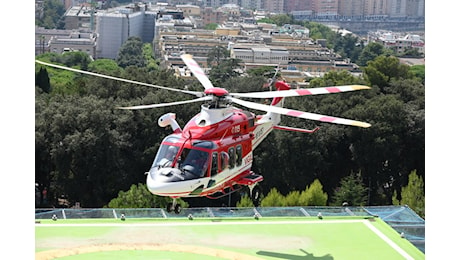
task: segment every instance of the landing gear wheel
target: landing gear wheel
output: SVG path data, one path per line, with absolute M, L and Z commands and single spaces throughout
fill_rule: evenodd
M 172 203 L 168 203 L 166 209 L 167 212 L 169 213 L 173 211 L 174 209 L 173 203 L 171 202 Z
M 178 214 L 181 212 L 181 208 L 180 204 L 176 204 L 174 207 L 174 211 L 177 215 Z
M 260 204 L 261 196 L 262 192 L 260 187 L 261 186 L 257 185 L 252 189 L 251 194 L 251 199 L 255 207 L 258 207 Z

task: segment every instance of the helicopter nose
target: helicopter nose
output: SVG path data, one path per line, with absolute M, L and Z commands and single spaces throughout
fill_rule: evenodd
M 157 195 L 161 195 L 162 191 L 165 190 L 166 183 L 162 183 L 157 181 L 155 181 L 153 177 L 154 173 L 150 172 L 147 174 L 146 183 L 147 187 L 149 191 L 153 194 Z
M 147 186 L 147 187 L 150 192 L 155 195 L 164 196 L 169 196 L 175 191 L 174 186 L 175 183 L 170 181 L 172 180 L 168 177 L 163 175 L 162 171 L 155 170 L 151 171 L 147 174 L 146 182 Z

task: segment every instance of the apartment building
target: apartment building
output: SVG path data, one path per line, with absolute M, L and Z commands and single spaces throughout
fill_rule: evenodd
M 425 13 L 425 0 L 284 0 L 284 12 L 293 14 L 296 19 L 316 18 L 327 17 L 333 17 L 337 15 L 339 17 L 388 17 L 392 18 L 413 17 L 424 17 Z
M 340 16 L 351 17 L 362 17 L 364 13 L 364 5 L 366 1 L 364 0 L 340 0 L 339 3 L 338 8 L 338 12 Z
M 405 13 L 406 9 L 405 10 L 405 5 L 401 4 L 401 1 L 399 1 L 399 5 L 394 5 L 393 12 L 389 9 L 391 5 L 391 2 L 395 2 L 397 1 L 389 0 L 366 0 L 365 2 L 364 0 L 363 12 L 363 16 L 370 16 L 379 17 L 377 16 L 383 17 L 388 16 L 397 17 L 401 14 Z M 396 14 L 396 10 L 399 14 L 397 16 Z
M 400 54 L 411 48 L 417 49 L 418 52 L 423 53 L 425 52 L 425 44 L 423 40 L 420 35 L 412 34 L 404 34 L 395 32 L 387 31 L 377 31 L 373 32 L 368 32 L 368 42 L 377 42 L 382 44 L 386 48 L 394 50 L 396 53 Z
M 284 8 L 285 4 L 285 0 L 266 0 L 262 2 L 262 9 L 271 13 L 282 14 L 280 13 L 285 13 Z
M 322 17 L 331 17 L 339 15 L 339 8 L 338 10 L 339 3 L 338 5 L 339 0 L 315 0 L 313 1 L 312 2 L 312 9 L 316 14 L 317 16 Z
M 96 31 L 99 35 L 97 43 L 96 53 L 98 58 L 106 58 L 115 59 L 118 54 L 118 50 L 129 37 L 137 37 L 141 38 L 143 42 L 152 42 L 154 36 L 157 11 L 151 11 L 147 9 L 147 5 L 143 4 L 137 4 L 113 9 L 103 12 L 99 12 L 96 14 L 97 20 L 96 27 Z

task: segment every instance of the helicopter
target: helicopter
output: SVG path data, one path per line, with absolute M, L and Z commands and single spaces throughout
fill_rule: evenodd
M 282 115 L 324 122 L 367 128 L 371 126 L 369 123 L 353 120 L 294 110 L 283 107 L 285 97 L 328 94 L 368 89 L 371 87 L 360 85 L 352 85 L 311 88 L 303 88 L 291 89 L 290 85 L 282 80 L 271 80 L 269 85 L 274 84 L 276 91 L 267 91 L 243 93 L 230 93 L 225 89 L 214 86 L 202 69 L 190 54 L 182 54 L 180 58 L 204 88 L 204 92 L 172 88 L 144 83 L 61 66 L 36 60 L 39 64 L 95 76 L 184 93 L 196 96 L 196 98 L 177 102 L 121 107 L 117 109 L 133 110 L 163 107 L 186 104 L 194 102 L 202 102 L 201 109 L 182 129 L 176 121 L 176 114 L 171 112 L 160 116 L 157 123 L 161 127 L 170 127 L 172 132 L 162 140 L 156 155 L 149 170 L 145 172 L 147 189 L 153 194 L 172 198 L 172 202 L 168 203 L 166 210 L 177 214 L 181 213 L 181 206 L 177 202 L 177 198 L 206 197 L 212 199 L 217 199 L 223 197 L 247 187 L 250 198 L 255 206 L 259 205 L 261 191 L 258 184 L 264 179 L 262 175 L 251 170 L 253 159 L 253 152 L 259 145 L 274 129 L 306 133 L 315 133 L 319 127 L 310 130 L 280 125 Z M 269 105 L 243 100 L 243 98 L 273 99 Z M 244 109 L 236 107 L 233 104 L 247 108 L 266 112 L 259 115 Z

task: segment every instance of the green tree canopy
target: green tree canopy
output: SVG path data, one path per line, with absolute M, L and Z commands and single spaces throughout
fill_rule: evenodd
M 408 181 L 407 186 L 402 187 L 400 198 L 402 199 L 398 199 L 398 195 L 396 191 L 394 192 L 392 200 L 393 200 L 393 205 L 407 205 L 413 210 L 420 216 L 424 218 L 425 216 L 425 195 L 424 182 L 421 176 L 418 176 L 415 170 L 412 170 L 408 177 Z
M 378 86 L 382 90 L 389 85 L 391 80 L 406 79 L 414 77 L 409 71 L 409 65 L 401 64 L 398 58 L 394 56 L 385 56 L 381 55 L 372 60 L 368 62 L 368 66 L 364 68 L 365 76 L 368 81 L 369 81 L 371 86 Z
M 306 187 L 306 188 L 300 195 L 300 203 L 301 205 L 312 206 L 325 206 L 327 205 L 328 195 L 323 191 L 323 187 L 321 183 L 318 179 L 315 179 L 310 185 Z
M 208 67 L 215 67 L 221 65 L 222 62 L 226 60 L 230 57 L 230 52 L 225 47 L 221 46 L 216 46 L 210 50 L 207 55 L 207 63 Z
M 362 51 L 359 55 L 357 61 L 356 61 L 359 66 L 366 66 L 368 62 L 373 60 L 377 57 L 381 55 L 387 56 L 393 53 L 389 50 L 385 49 L 383 45 L 379 43 L 374 42 L 370 42 L 369 44 L 364 47 Z
M 133 184 L 128 191 L 119 191 L 118 196 L 110 201 L 107 206 L 110 208 L 164 208 L 171 202 L 171 198 L 153 195 L 149 192 L 145 183 L 138 183 L 137 185 Z M 182 209 L 188 207 L 187 203 L 181 199 L 177 199 L 177 203 L 181 205 Z
M 42 17 L 36 18 L 35 23 L 36 25 L 41 26 L 47 29 L 64 29 L 64 24 L 62 18 L 66 10 L 65 9 L 63 2 L 58 0 L 45 0 L 43 6 L 43 10 L 44 12 Z
M 332 198 L 332 205 L 342 205 L 345 201 L 351 206 L 362 206 L 366 205 L 367 197 L 367 189 L 363 183 L 361 178 L 360 173 L 351 173 L 350 175 L 344 178 L 340 181 L 340 185 L 335 191 Z
M 143 52 L 143 43 L 139 37 L 129 37 L 123 44 L 120 48 L 118 53 L 117 60 L 116 58 L 117 63 L 120 67 L 125 68 L 129 66 L 144 67 L 146 64 L 146 58 Z
M 283 195 L 275 188 L 272 188 L 269 192 L 262 200 L 260 205 L 263 207 L 274 207 L 285 206 L 285 199 Z

